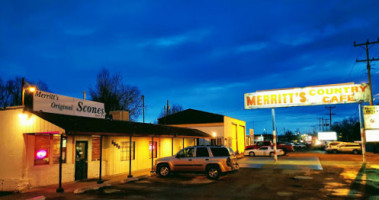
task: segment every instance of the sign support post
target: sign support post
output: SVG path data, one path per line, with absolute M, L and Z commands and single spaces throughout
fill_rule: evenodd
M 277 150 L 276 135 L 275 119 L 275 110 L 276 109 L 272 108 L 272 116 L 273 132 L 273 138 L 274 154 L 274 161 L 276 164 L 277 160 Z
M 362 148 L 362 158 L 363 163 L 366 163 L 366 159 L 365 156 L 366 152 L 365 145 L 366 141 L 365 134 L 364 122 L 362 114 L 362 103 L 359 103 L 359 114 L 360 130 L 361 134 Z

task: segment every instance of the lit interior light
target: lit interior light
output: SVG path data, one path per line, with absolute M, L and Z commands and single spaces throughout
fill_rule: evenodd
M 42 149 L 43 150 L 38 150 L 36 154 L 36 158 L 39 159 L 43 159 L 47 157 L 47 151 Z
M 212 132 L 212 136 L 215 137 L 217 136 L 216 132 Z

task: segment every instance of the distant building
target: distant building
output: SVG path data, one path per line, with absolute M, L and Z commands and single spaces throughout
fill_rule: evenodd
M 213 139 L 199 139 L 199 144 L 209 144 L 224 145 L 230 147 L 237 153 L 242 153 L 245 147 L 246 127 L 246 122 L 241 120 L 218 114 L 211 113 L 192 109 L 189 109 L 158 119 L 158 123 L 162 125 L 168 125 L 178 127 L 183 127 L 197 129 L 209 134 Z

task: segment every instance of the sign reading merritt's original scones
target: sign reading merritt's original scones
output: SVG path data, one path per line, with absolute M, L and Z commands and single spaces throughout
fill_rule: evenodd
M 33 111 L 41 111 L 51 113 L 80 116 L 86 117 L 99 118 L 105 118 L 105 111 L 104 104 L 102 103 L 69 97 L 55 94 L 37 90 L 33 96 Z
M 254 93 L 246 93 L 244 96 L 244 101 L 245 109 L 269 108 L 282 107 L 305 106 L 317 105 L 338 104 L 342 104 L 364 102 L 368 102 L 370 97 L 370 87 L 366 84 L 359 84 L 349 83 L 347 84 L 342 84 L 319 86 L 308 87 L 302 88 L 282 89 L 276 90 L 258 91 Z
M 379 106 L 364 106 L 363 109 L 364 117 L 364 121 L 365 129 L 379 129 Z

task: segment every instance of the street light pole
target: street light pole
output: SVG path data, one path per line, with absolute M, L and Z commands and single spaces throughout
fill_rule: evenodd
M 25 88 L 25 80 L 26 79 L 22 78 L 22 83 L 21 96 L 22 104 L 20 105 L 24 106 L 24 102 Z

